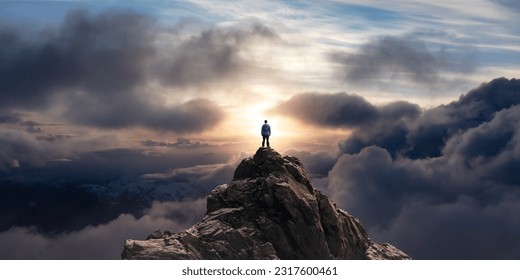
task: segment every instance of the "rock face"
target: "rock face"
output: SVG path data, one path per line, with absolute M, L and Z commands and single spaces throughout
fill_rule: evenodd
M 157 231 L 151 234 L 147 240 L 126 240 L 122 255 L 122 259 L 411 259 L 408 255 L 389 244 L 382 244 L 371 241 L 360 222 L 355 218 L 339 208 L 326 196 L 314 188 L 303 166 L 297 158 L 288 156 L 284 157 L 272 149 L 260 148 L 253 157 L 244 159 L 236 169 L 233 180 L 228 184 L 217 186 L 207 198 L 207 213 L 201 221 L 183 232 L 177 233 Z

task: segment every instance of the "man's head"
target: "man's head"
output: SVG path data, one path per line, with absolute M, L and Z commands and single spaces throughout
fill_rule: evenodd
M 267 120 L 264 120 L 264 123 L 267 123 Z

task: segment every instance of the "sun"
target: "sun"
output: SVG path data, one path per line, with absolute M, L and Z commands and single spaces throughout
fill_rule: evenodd
M 282 143 L 282 138 L 284 142 L 291 133 L 291 126 L 285 126 L 286 118 L 280 116 L 269 111 L 274 105 L 269 102 L 263 102 L 261 103 L 251 104 L 240 106 L 233 106 L 232 108 L 228 108 L 228 116 L 226 123 L 220 126 L 219 133 L 228 136 L 232 139 L 242 142 L 248 146 L 258 146 L 261 142 L 261 128 L 266 119 L 271 127 L 272 135 L 271 134 L 272 143 Z

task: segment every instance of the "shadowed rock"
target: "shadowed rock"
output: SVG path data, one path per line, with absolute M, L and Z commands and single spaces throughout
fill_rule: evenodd
M 156 231 L 149 236 L 147 240 L 126 240 L 122 255 L 122 259 L 410 259 L 408 255 L 389 244 L 381 244 L 371 241 L 360 222 L 349 214 L 339 208 L 326 196 L 314 188 L 309 177 L 298 158 L 288 156 L 284 157 L 272 149 L 260 148 L 253 157 L 244 159 L 238 166 L 230 183 L 218 186 L 211 192 L 207 199 L 207 213 L 201 221 L 183 232 L 175 233 Z

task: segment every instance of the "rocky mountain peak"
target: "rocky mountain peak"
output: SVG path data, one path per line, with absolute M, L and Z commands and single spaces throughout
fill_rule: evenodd
M 349 214 L 339 208 L 326 196 L 314 188 L 311 181 L 302 164 L 297 158 L 289 156 L 283 157 L 271 148 L 260 148 L 253 157 L 244 159 L 236 168 L 233 179 L 230 183 L 218 186 L 207 197 L 207 213 L 201 221 L 183 232 L 177 233 L 157 231 L 151 234 L 147 240 L 127 240 L 122 255 L 123 259 L 409 259 L 409 256 L 389 244 L 381 244 L 371 241 L 360 222 Z

